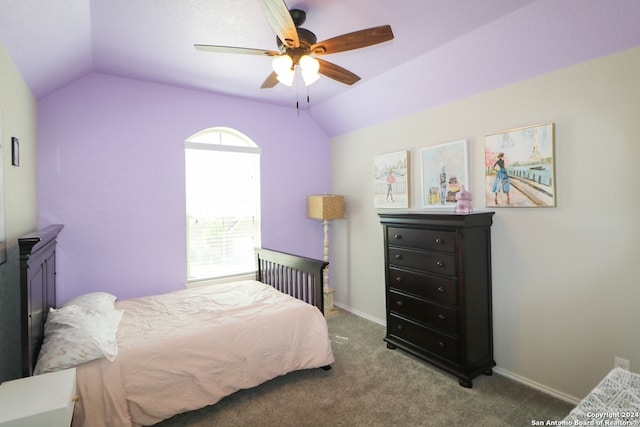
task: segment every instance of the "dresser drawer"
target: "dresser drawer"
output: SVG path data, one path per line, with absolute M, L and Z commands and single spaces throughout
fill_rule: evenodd
M 453 305 L 457 305 L 457 281 L 427 274 L 421 274 L 400 269 L 393 267 L 389 267 L 388 272 L 389 282 L 389 288 L 399 290 L 411 294 L 443 303 Z
M 389 259 L 388 260 L 390 265 L 412 268 L 444 275 L 456 276 L 456 259 L 454 255 L 436 252 L 423 252 L 393 247 L 389 247 L 388 252 Z
M 437 355 L 451 361 L 457 362 L 458 358 L 458 343 L 456 339 L 437 332 L 394 315 L 390 313 L 387 329 L 389 335 L 394 336 L 408 342 L 421 349 Z
M 441 330 L 454 334 L 458 334 L 458 314 L 457 310 L 440 306 L 415 298 L 394 292 L 389 292 L 389 308 L 391 311 Z
M 388 245 L 393 246 L 401 246 L 413 248 L 451 252 L 455 252 L 455 231 L 449 231 L 428 230 L 416 229 L 411 229 L 396 227 L 388 227 L 387 230 Z

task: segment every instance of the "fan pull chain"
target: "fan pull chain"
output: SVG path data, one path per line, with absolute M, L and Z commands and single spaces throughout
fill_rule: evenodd
M 296 108 L 297 116 L 301 115 L 300 114 L 299 103 L 299 82 L 300 80 L 296 74 L 295 84 L 296 82 Z

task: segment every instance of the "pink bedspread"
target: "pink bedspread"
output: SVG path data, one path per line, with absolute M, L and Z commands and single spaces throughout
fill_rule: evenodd
M 150 425 L 180 413 L 211 405 L 240 389 L 251 388 L 278 376 L 300 369 L 323 367 L 334 362 L 326 321 L 318 309 L 256 281 L 243 281 L 231 284 L 206 286 L 157 296 L 120 301 L 115 305 L 124 312 L 118 333 L 119 354 L 113 363 L 103 359 L 82 365 L 77 370 L 78 391 L 80 398 L 74 415 L 73 426 L 103 426 Z

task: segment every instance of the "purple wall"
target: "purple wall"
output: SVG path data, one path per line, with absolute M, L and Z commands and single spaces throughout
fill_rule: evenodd
M 321 223 L 305 219 L 306 195 L 330 191 L 329 145 L 327 136 L 315 125 L 306 112 L 206 93 L 92 73 L 40 101 L 39 120 L 39 197 L 41 226 L 57 223 L 66 225 L 59 238 L 58 303 L 85 292 L 107 291 L 124 298 L 161 293 L 183 288 L 186 276 L 186 231 L 184 177 L 184 139 L 203 129 L 216 126 L 232 127 L 253 139 L 262 149 L 262 194 L 263 246 L 317 258 L 322 258 L 323 235 Z
M 640 45 L 640 0 L 603 1 L 599 0 L 566 1 L 562 0 L 542 0 L 536 1 L 450 42 L 417 57 L 372 80 L 362 81 L 345 92 L 314 107 L 311 114 L 330 137 L 340 135 L 453 102 L 497 88 Z

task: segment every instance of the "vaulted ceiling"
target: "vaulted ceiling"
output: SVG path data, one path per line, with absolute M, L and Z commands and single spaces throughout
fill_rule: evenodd
M 572 55 L 577 44 L 591 46 L 594 57 L 639 44 L 640 36 L 638 21 L 640 9 L 636 0 L 407 0 L 289 0 L 286 6 L 308 12 L 304 27 L 314 32 L 319 40 L 370 27 L 390 24 L 396 38 L 375 46 L 323 57 L 363 77 L 361 81 L 350 87 L 323 77 L 307 90 L 302 86 L 287 87 L 280 84 L 271 89 L 259 89 L 271 70 L 271 59 L 267 57 L 204 52 L 196 50 L 193 45 L 199 43 L 277 50 L 275 34 L 266 18 L 260 0 L 0 0 L 0 40 L 37 98 L 41 99 L 87 73 L 95 72 L 236 96 L 281 105 L 294 106 L 294 97 L 309 97 L 318 105 L 345 95 L 382 76 L 385 82 L 392 75 L 397 84 L 417 85 L 421 76 L 404 72 L 414 66 L 424 66 L 426 77 L 431 69 L 441 69 L 440 81 L 427 82 L 433 86 L 446 87 L 447 67 L 442 64 L 443 57 L 453 64 L 461 62 L 451 55 L 474 57 L 476 62 L 483 61 L 482 55 L 492 61 L 498 56 L 508 61 L 511 54 L 527 47 L 531 40 L 541 39 L 540 53 L 534 50 L 531 67 L 534 72 L 545 72 L 584 59 L 584 55 Z M 477 46 L 466 50 L 452 49 L 449 56 L 441 54 L 461 40 L 494 27 L 510 30 L 508 36 L 495 40 L 480 38 Z M 510 67 L 514 64 L 485 64 L 486 69 Z M 537 20 L 523 21 L 529 16 L 536 16 Z M 461 91 L 457 81 L 451 89 Z M 574 32 L 572 25 L 584 27 Z
M 291 104 L 291 88 L 280 85 L 272 89 L 259 89 L 262 83 L 271 71 L 271 59 L 267 57 L 201 52 L 193 48 L 196 43 L 222 45 L 277 50 L 276 37 L 266 18 L 260 0 L 56 0 L 2 0 L 0 18 L 0 39 L 37 97 L 41 98 L 88 72 L 97 72 L 256 99 L 276 103 Z M 357 30 L 387 24 L 391 25 L 396 39 L 381 45 L 324 57 L 358 74 L 366 81 L 521 7 L 533 0 L 382 1 L 378 0 L 306 0 L 288 2 L 287 7 L 306 10 L 307 18 L 303 26 L 315 33 L 319 41 Z M 311 93 L 316 103 L 348 90 L 348 86 L 323 78 L 312 86 Z

